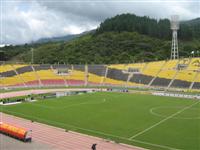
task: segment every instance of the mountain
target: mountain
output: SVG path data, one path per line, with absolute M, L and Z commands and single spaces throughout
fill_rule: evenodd
M 68 41 L 73 39 L 77 37 L 80 37 L 82 35 L 78 34 L 74 34 L 70 35 L 62 36 L 58 37 L 46 38 L 42 38 L 34 42 L 35 43 L 42 43 L 53 42 L 64 41 Z
M 94 32 L 94 30 L 90 30 L 92 31 L 88 31 L 78 34 L 74 34 L 63 36 L 48 38 L 42 38 L 34 42 L 35 43 L 42 43 L 53 42 L 66 41 L 64 42 L 72 40 L 76 38 L 84 35 L 90 33 Z
M 41 45 L 34 50 L 34 58 L 35 62 L 44 64 L 48 63 L 52 64 L 56 63 L 77 64 L 109 64 L 124 63 L 141 62 L 146 61 L 144 62 L 159 60 L 164 60 L 169 59 L 170 55 L 171 47 L 171 41 L 155 38 L 137 33 L 138 32 L 124 32 L 117 33 L 119 32 L 105 32 L 101 34 L 96 35 L 92 34 L 87 34 L 69 42 L 61 43 L 60 42 L 54 43 L 48 43 Z M 192 50 L 200 49 L 200 44 L 199 40 L 194 40 L 192 41 L 179 41 L 179 51 L 181 57 L 189 57 Z M 31 53 L 32 52 L 28 51 L 17 56 L 18 60 L 22 60 L 26 62 L 30 62 L 31 58 Z
M 188 25 L 200 25 L 200 18 L 197 18 L 195 19 L 190 20 L 186 21 L 181 22 L 184 24 L 184 23 Z
M 30 49 L 34 47 L 34 58 L 35 62 L 40 63 L 48 63 L 52 64 L 56 63 L 81 64 L 102 64 L 121 63 L 125 63 L 160 60 L 169 59 L 170 55 L 171 47 L 171 38 L 170 21 L 167 19 L 156 20 L 145 16 L 143 17 L 137 16 L 133 14 L 123 14 L 104 20 L 96 30 L 82 35 L 68 41 L 62 42 L 64 41 L 42 43 L 28 44 L 20 46 L 8 46 L 0 49 L 5 52 L 5 58 L 8 60 L 15 60 L 27 62 L 30 62 L 31 58 L 31 53 Z M 199 29 L 195 26 L 199 26 L 199 22 L 190 20 L 191 21 L 185 21 L 181 23 L 180 29 L 178 34 L 179 38 L 179 51 L 181 57 L 189 57 L 192 51 L 200 50 L 200 38 Z
M 135 32 L 157 38 L 162 39 L 169 40 L 171 39 L 170 20 L 168 19 L 162 19 L 158 20 L 144 16 L 143 17 L 137 16 L 133 14 L 121 14 L 123 15 L 118 15 L 114 17 L 106 19 L 100 26 L 97 30 L 97 34 L 101 34 L 101 33 L 110 31 L 121 32 L 126 31 L 131 32 Z M 200 23 L 199 18 L 191 20 L 182 22 L 181 20 L 180 25 L 180 30 L 178 30 L 179 38 L 179 39 L 184 40 L 191 40 L 196 38 L 200 39 Z

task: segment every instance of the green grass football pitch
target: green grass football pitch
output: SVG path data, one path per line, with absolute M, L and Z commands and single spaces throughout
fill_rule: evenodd
M 98 93 L 94 93 L 79 95 L 65 97 L 54 99 L 43 100 L 31 103 L 25 103 L 9 106 L 1 106 L 1 111 L 10 114 L 63 128 L 67 130 L 71 130 L 116 141 L 155 150 L 173 149 L 196 150 L 200 150 L 200 101 L 196 100 L 183 99 L 167 97 L 122 93 L 112 93 L 100 92 Z

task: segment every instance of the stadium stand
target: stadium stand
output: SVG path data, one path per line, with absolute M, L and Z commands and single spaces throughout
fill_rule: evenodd
M 149 63 L 140 63 L 136 64 L 128 65 L 129 67 L 129 71 L 131 67 L 131 69 L 133 74 L 129 81 L 135 83 L 146 85 L 154 78 L 150 75 L 149 74 L 145 74 L 145 71 L 148 70 L 150 71 L 148 68 Z
M 24 86 L 28 87 L 41 86 L 82 86 L 86 85 L 101 86 L 134 86 L 157 87 L 172 88 L 195 89 L 200 89 L 200 58 L 186 58 L 186 59 L 159 61 L 144 63 L 123 64 L 105 65 L 72 65 L 58 64 L 54 65 L 46 64 L 36 65 L 20 64 L 1 64 L 0 69 L 0 87 L 7 87 L 11 86 L 18 87 Z
M 85 69 L 85 65 L 72 65 L 70 71 L 69 69 L 69 73 L 70 74 L 66 75 L 66 80 L 68 85 L 71 86 L 81 86 L 85 85 L 86 76 Z
M 32 67 L 34 68 L 36 73 L 35 72 L 35 76 L 37 76 L 38 83 L 39 81 L 41 85 L 44 86 L 48 86 L 50 85 L 55 86 L 64 85 L 64 81 L 62 76 L 60 76 L 54 72 L 54 70 L 52 66 L 53 65 L 37 65 Z
M 105 77 L 107 66 L 103 65 L 88 65 L 87 68 L 88 66 L 88 71 L 87 78 L 88 76 L 87 80 L 89 85 L 101 85 L 103 82 Z
M 122 72 L 124 69 L 124 65 L 120 64 L 118 65 L 113 65 L 107 66 L 106 74 L 105 75 L 105 79 L 103 84 L 106 85 L 110 85 L 114 86 L 121 85 L 125 85 L 128 77 L 128 75 Z
M 13 71 L 13 67 L 9 64 L 1 64 L 0 67 L 0 74 L 2 72 Z M 27 65 L 19 65 L 15 64 L 15 67 L 16 69 L 19 68 L 26 66 Z

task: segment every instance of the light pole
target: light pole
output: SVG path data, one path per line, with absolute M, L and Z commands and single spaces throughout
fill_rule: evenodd
M 171 53 L 171 59 L 179 59 L 178 43 L 178 33 L 177 33 L 179 29 L 179 16 L 177 15 L 173 15 L 172 17 L 171 15 L 171 19 L 170 24 L 171 22 L 172 37 Z

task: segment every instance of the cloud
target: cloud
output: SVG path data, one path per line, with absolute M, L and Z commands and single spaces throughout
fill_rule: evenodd
M 69 0 L 28 0 L 30 1 L 22 0 L 17 0 L 13 1 L 9 0 L 1 0 L 1 6 L 2 16 L 0 20 L 2 30 L 0 31 L 1 37 L 1 44 L 19 44 L 34 41 L 40 38 L 45 37 L 52 37 L 78 33 L 96 28 L 104 19 L 123 13 L 133 13 L 141 16 L 146 15 L 155 18 L 169 18 L 173 14 L 178 14 L 182 20 L 192 19 L 193 18 L 200 17 L 200 2 L 196 1 L 170 0 L 165 1 L 157 0 L 113 0 Z
M 182 0 L 165 0 L 167 1 L 161 0 L 99 0 L 89 1 L 85 0 L 79 1 L 74 0 L 74 1 L 53 1 L 37 0 L 40 4 L 47 7 L 48 9 L 58 11 L 67 14 L 69 13 L 96 21 L 101 21 L 106 18 L 109 17 L 122 13 L 134 13 L 138 15 L 146 15 L 152 17 L 161 18 L 165 18 L 175 13 L 180 15 L 182 19 L 190 19 L 195 17 L 200 16 L 199 11 L 200 6 L 200 2 L 196 1 Z
M 84 22 L 83 18 L 80 17 L 72 14 L 67 14 L 65 15 L 57 11 L 52 11 L 48 9 L 44 6 L 39 5 L 37 2 L 32 3 L 31 5 L 28 3 L 24 4 L 23 2 L 23 8 L 21 7 L 22 3 L 18 1 L 16 2 L 15 2 L 4 4 L 3 18 L 2 16 L 1 21 L 1 25 L 2 29 L 0 33 L 2 37 L 2 39 L 1 43 L 4 44 L 21 44 L 37 40 L 40 38 L 45 37 L 50 37 L 61 36 L 69 34 L 75 34 L 83 32 L 87 30 L 93 29 L 98 25 L 94 23 L 86 20 Z

